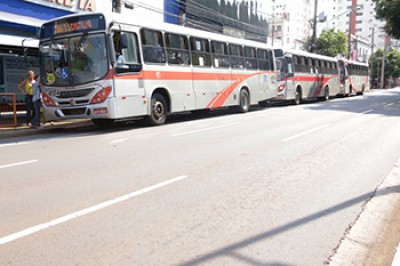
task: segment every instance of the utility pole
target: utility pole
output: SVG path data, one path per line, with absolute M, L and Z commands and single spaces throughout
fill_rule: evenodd
M 372 59 L 376 59 L 374 57 L 374 40 L 375 30 L 375 26 L 372 26 L 371 44 L 371 54 L 370 58 Z M 371 65 L 370 70 L 371 76 L 370 88 L 371 88 L 376 84 L 375 81 L 373 69 L 374 69 L 374 60 L 371 60 Z
M 357 11 L 359 8 L 359 6 L 357 6 L 357 0 L 352 0 L 351 10 L 349 16 L 349 24 L 348 43 L 348 59 L 352 59 L 352 51 L 351 38 L 353 32 L 355 36 L 355 27 L 354 29 L 356 22 Z M 354 24 L 354 28 L 353 26 Z
M 380 89 L 383 89 L 384 87 L 384 76 L 385 66 L 386 50 L 386 42 L 385 40 L 385 44 L 384 46 L 382 59 L 381 70 L 381 76 L 380 85 Z
M 314 52 L 316 43 L 317 27 L 317 18 L 318 4 L 318 0 L 315 0 L 314 7 L 313 27 L 313 32 L 311 45 L 310 52 Z

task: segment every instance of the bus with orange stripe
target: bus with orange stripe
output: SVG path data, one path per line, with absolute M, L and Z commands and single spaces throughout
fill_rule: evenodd
M 327 100 L 338 95 L 347 96 L 364 93 L 367 88 L 368 82 L 368 65 L 364 63 L 355 62 L 339 58 L 335 58 L 306 52 L 302 51 L 275 49 L 276 65 L 278 74 L 277 95 L 274 101 L 291 101 L 295 104 L 299 104 L 308 99 L 316 99 Z
M 265 44 L 170 24 L 151 24 L 143 21 L 127 20 L 117 14 L 110 16 L 98 13 L 71 15 L 46 22 L 40 29 L 40 47 L 42 98 L 46 121 L 54 121 L 68 119 L 91 119 L 96 125 L 107 126 L 118 120 L 127 120 L 143 116 L 149 124 L 157 125 L 164 124 L 169 114 L 227 107 L 233 108 L 240 112 L 248 112 L 250 105 L 262 104 L 277 95 L 277 76 L 273 49 Z

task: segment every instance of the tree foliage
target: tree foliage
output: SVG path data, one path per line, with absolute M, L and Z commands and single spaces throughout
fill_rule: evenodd
M 385 58 L 384 80 L 388 80 L 391 78 L 395 79 L 400 77 L 400 51 L 396 50 L 392 50 L 390 51 L 386 51 Z M 378 49 L 370 58 L 369 63 L 371 70 L 372 68 L 373 73 L 371 73 L 371 75 L 379 80 L 380 80 L 382 66 L 383 56 L 383 49 Z
M 328 30 L 324 30 L 316 41 L 314 49 L 314 53 L 334 57 L 340 55 L 347 56 L 348 52 L 347 47 L 348 40 L 346 34 L 342 32 L 337 32 L 333 29 Z M 304 49 L 310 51 L 311 49 L 312 41 L 311 37 L 305 41 Z
M 334 57 L 340 54 L 345 56 L 348 53 L 347 46 L 348 39 L 346 34 L 342 32 L 335 32 L 334 29 L 329 29 L 331 30 L 326 30 L 322 32 L 316 43 L 317 47 L 317 53 L 328 56 Z
M 376 10 L 377 18 L 384 19 L 386 22 L 385 30 L 387 33 L 395 38 L 399 39 L 400 37 L 400 0 L 372 0 L 377 3 L 376 4 Z

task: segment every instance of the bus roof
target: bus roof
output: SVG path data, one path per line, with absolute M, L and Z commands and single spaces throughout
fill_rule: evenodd
M 331 57 L 323 55 L 312 53 L 303 50 L 285 49 L 281 49 L 284 55 L 293 55 L 304 56 L 313 58 L 318 59 L 330 61 L 337 61 L 337 57 Z
M 122 15 L 117 13 L 106 13 L 108 14 L 97 12 L 90 12 L 86 13 L 74 14 L 61 17 L 47 21 L 45 24 L 51 22 L 67 18 L 77 17 L 85 15 L 103 15 L 106 21 L 106 25 L 116 24 L 137 27 L 143 27 L 147 28 L 161 31 L 193 36 L 204 38 L 212 39 L 217 41 L 228 42 L 232 43 L 239 44 L 260 48 L 269 49 L 273 50 L 272 46 L 265 43 L 248 40 L 230 36 L 220 33 L 216 33 L 183 26 L 171 24 L 163 22 L 159 23 L 154 23 L 153 21 L 142 19 L 144 18 L 137 19 L 133 18 L 127 19 L 126 15 Z

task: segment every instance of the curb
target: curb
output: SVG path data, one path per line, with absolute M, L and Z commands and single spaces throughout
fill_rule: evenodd
M 376 251 L 383 246 L 386 240 L 384 234 L 392 221 L 393 214 L 400 204 L 400 158 L 394 165 L 391 171 L 376 190 L 374 195 L 370 200 L 366 202 L 364 207 L 359 216 L 339 244 L 335 253 L 329 259 L 328 265 L 333 266 L 347 265 L 350 266 L 379 265 L 372 262 L 378 258 L 373 256 L 380 252 Z M 393 260 L 391 266 L 400 266 L 400 243 L 394 258 L 385 258 L 391 261 Z M 397 242 L 392 246 L 396 247 Z M 389 254 L 384 255 L 389 256 Z

